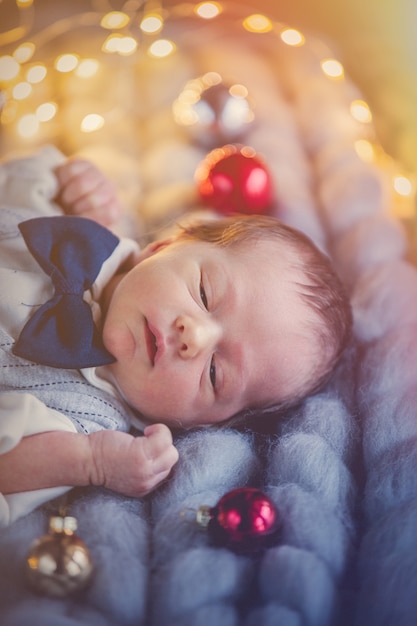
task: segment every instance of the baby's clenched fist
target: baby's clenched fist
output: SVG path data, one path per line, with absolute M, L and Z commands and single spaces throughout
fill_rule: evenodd
M 100 485 L 127 496 L 134 497 L 144 496 L 150 492 L 166 479 L 178 459 L 178 453 L 173 444 L 171 433 L 167 426 L 160 424 L 153 424 L 146 428 L 142 437 L 134 437 L 129 434 L 116 431 L 99 431 L 88 436 L 91 450 L 89 472 L 89 483 L 95 485 Z
M 102 171 L 91 162 L 80 158 L 73 158 L 56 168 L 55 172 L 61 189 L 56 199 L 67 214 L 76 215 L 90 218 L 105 226 L 109 226 L 115 223 L 122 215 L 122 208 L 114 184 Z

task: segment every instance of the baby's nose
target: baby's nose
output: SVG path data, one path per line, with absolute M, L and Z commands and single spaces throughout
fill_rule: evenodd
M 205 351 L 213 350 L 219 339 L 220 331 L 218 324 L 207 316 L 203 319 L 189 316 L 179 316 L 175 324 L 179 334 L 179 353 L 182 358 L 187 359 L 193 358 Z

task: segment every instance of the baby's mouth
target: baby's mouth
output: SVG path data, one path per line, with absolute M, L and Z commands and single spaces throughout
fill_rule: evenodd
M 151 331 L 149 327 L 148 322 L 145 317 L 145 338 L 147 351 L 152 367 L 155 363 L 155 357 L 157 350 L 157 345 L 155 336 Z

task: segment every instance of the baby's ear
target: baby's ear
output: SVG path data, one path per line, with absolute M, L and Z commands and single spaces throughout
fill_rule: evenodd
M 171 244 L 175 239 L 175 237 L 170 237 L 165 239 L 156 241 L 149 244 L 140 252 L 137 261 L 138 263 L 152 256 L 159 251 Z

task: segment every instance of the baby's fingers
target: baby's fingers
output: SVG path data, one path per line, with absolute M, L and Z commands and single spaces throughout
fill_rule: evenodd
M 156 474 L 163 472 L 169 471 L 178 460 L 178 452 L 173 444 L 172 435 L 168 427 L 162 424 L 154 424 L 147 427 L 144 432 L 145 438 L 145 453 L 149 461 L 152 463 L 153 471 Z
M 107 186 L 102 185 L 87 195 L 74 202 L 70 210 L 71 214 L 89 218 L 105 226 L 109 226 L 114 223 L 120 218 L 122 211 L 121 206 L 111 189 Z
M 112 181 L 99 169 L 91 162 L 81 159 L 72 159 L 56 169 L 56 173 L 60 186 L 60 192 L 57 200 L 67 213 L 91 218 L 105 225 L 109 225 L 119 219 L 122 212 L 122 208 L 117 195 L 116 189 Z
M 55 170 L 60 186 L 60 199 L 63 204 L 70 206 L 81 197 L 89 193 L 98 186 L 99 182 L 104 176 L 91 162 L 81 159 L 73 159 L 66 162 Z
M 86 172 L 90 171 L 95 167 L 92 162 L 86 159 L 74 157 L 67 160 L 62 164 L 55 168 L 55 173 L 61 186 L 65 186 L 73 179 L 80 176 L 84 176 Z

